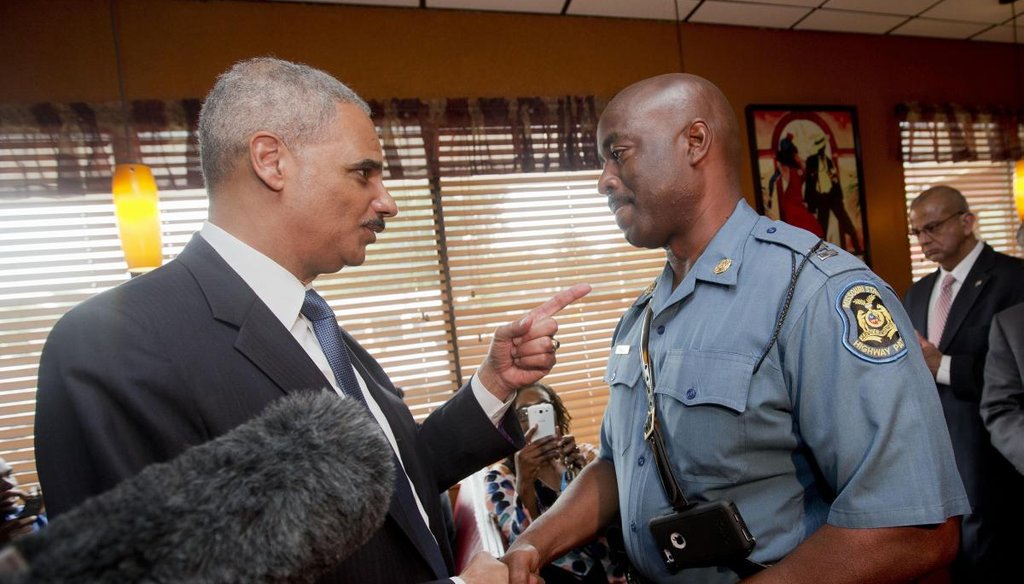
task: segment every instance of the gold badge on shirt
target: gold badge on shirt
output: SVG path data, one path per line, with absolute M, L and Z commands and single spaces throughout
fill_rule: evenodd
M 877 363 L 886 363 L 902 357 L 907 351 L 907 347 L 889 311 L 885 306 L 878 290 L 874 285 L 866 282 L 859 282 L 848 285 L 837 299 L 837 308 L 843 320 L 844 326 L 843 344 L 851 353 L 864 360 Z

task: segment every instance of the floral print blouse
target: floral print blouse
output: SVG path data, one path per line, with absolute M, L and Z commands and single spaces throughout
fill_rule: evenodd
M 514 471 L 503 461 L 490 466 L 484 480 L 487 497 L 486 502 L 489 512 L 493 513 L 507 545 L 511 545 L 532 521 L 530 514 L 521 501 L 516 491 L 516 479 Z M 550 563 L 581 578 L 588 574 L 596 562 L 600 562 L 611 584 L 626 584 L 625 569 L 609 558 L 609 547 L 607 541 L 603 536 L 570 551 Z M 553 504 L 559 493 L 538 480 L 534 482 L 537 492 L 537 500 L 540 513 L 544 512 Z M 578 445 L 588 461 L 591 457 L 591 453 L 595 448 L 591 445 L 583 443 Z M 566 486 L 567 482 L 564 476 L 562 488 Z

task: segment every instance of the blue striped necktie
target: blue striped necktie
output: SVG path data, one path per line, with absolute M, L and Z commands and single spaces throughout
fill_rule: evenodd
M 367 405 L 359 386 L 345 342 L 333 311 L 325 300 L 311 288 L 306 291 L 301 313 L 311 322 L 316 336 L 326 357 L 341 391 L 347 396 L 358 401 L 365 409 Z M 395 469 L 395 497 L 401 505 L 407 521 L 421 541 L 420 549 L 426 553 L 428 560 L 437 574 L 441 577 L 448 575 L 448 570 L 440 552 L 437 541 L 424 522 L 416 503 L 411 487 L 396 453 L 392 450 Z
M 335 376 L 335 379 L 341 390 L 346 396 L 357 400 L 366 407 L 365 401 L 356 378 L 352 364 L 333 311 L 325 300 L 314 289 L 308 289 L 300 312 L 310 320 L 316 336 Z

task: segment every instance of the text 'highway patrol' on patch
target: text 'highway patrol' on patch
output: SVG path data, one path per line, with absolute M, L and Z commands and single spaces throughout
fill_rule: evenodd
M 849 285 L 837 296 L 836 307 L 843 320 L 844 326 L 843 344 L 851 353 L 864 360 L 877 363 L 884 363 L 894 361 L 907 353 L 907 347 L 890 313 L 883 303 L 878 290 L 874 285 L 866 282 L 857 282 Z

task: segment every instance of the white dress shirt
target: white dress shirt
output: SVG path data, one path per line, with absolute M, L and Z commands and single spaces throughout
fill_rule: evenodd
M 339 387 L 329 363 L 321 347 L 310 322 L 301 312 L 306 290 L 313 286 L 305 286 L 291 273 L 271 259 L 233 236 L 219 227 L 207 221 L 203 225 L 199 233 L 245 282 L 293 336 L 321 371 L 339 396 L 348 400 Z M 506 402 L 500 402 L 474 375 L 471 384 L 474 395 L 489 418 L 497 426 L 514 400 L 514 395 Z M 361 392 L 370 412 L 380 426 L 403 467 L 404 473 L 404 464 L 393 433 L 380 407 L 367 389 L 365 381 L 357 369 L 353 368 Z M 429 526 L 428 516 L 410 479 L 406 476 L 420 513 L 425 524 Z M 461 584 L 461 579 L 453 578 L 455 584 Z
M 969 254 L 962 259 L 952 271 L 947 271 L 940 266 L 940 272 L 931 293 L 928 309 L 928 316 L 931 317 L 941 291 L 941 284 L 947 274 L 952 274 L 955 280 L 951 287 L 951 305 L 984 247 L 984 242 L 979 241 Z M 936 382 L 940 384 L 949 385 L 951 377 L 951 357 L 947 355 L 942 355 L 939 368 L 936 374 Z

